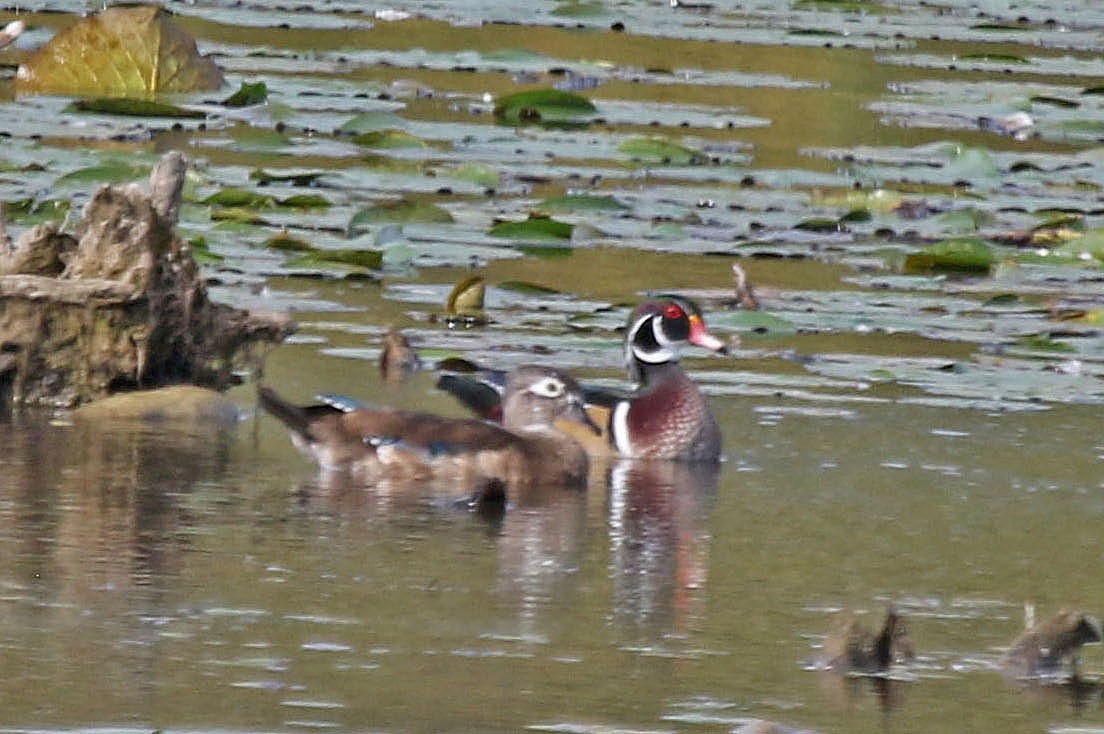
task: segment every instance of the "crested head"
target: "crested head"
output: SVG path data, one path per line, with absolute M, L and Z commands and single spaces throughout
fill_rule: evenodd
M 565 372 L 554 368 L 535 365 L 525 365 L 515 369 L 508 375 L 503 404 L 503 425 L 510 431 L 534 430 L 550 428 L 557 419 L 564 418 L 582 423 L 598 433 L 598 430 L 586 415 L 582 389 L 575 379 Z
M 700 307 L 690 299 L 675 295 L 660 295 L 641 303 L 630 316 L 625 342 L 626 361 L 635 378 L 640 378 L 641 364 L 660 364 L 678 362 L 683 345 L 690 343 L 721 353 L 727 353 L 727 349 L 721 341 L 707 331 Z

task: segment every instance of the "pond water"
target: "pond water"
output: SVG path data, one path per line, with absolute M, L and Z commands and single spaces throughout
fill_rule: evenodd
M 730 359 L 690 352 L 684 364 L 708 393 L 725 435 L 725 460 L 715 472 L 668 463 L 596 462 L 586 491 L 532 493 L 495 522 L 469 512 L 448 492 L 408 486 L 357 486 L 318 474 L 272 418 L 253 415 L 253 384 L 230 391 L 246 416 L 238 426 L 92 423 L 34 411 L 4 417 L 0 438 L 0 731 L 725 732 L 757 717 L 816 731 L 1104 732 L 1101 647 L 1083 650 L 1084 686 L 1021 686 L 1002 677 L 996 661 L 1023 626 L 1025 602 L 1045 616 L 1064 607 L 1100 612 L 1104 464 L 1100 244 L 1101 63 L 1095 49 L 1104 18 L 1095 5 L 734 3 L 675 9 L 664 3 L 423 3 L 408 9 L 420 17 L 390 22 L 354 3 L 320 2 L 291 13 L 273 3 L 168 3 L 237 84 L 265 80 L 270 104 L 236 111 L 207 93 L 177 100 L 209 112 L 205 124 L 65 113 L 66 98 L 16 98 L 0 80 L 0 200 L 83 203 L 98 181 L 134 178 L 164 149 L 182 148 L 195 165 L 180 231 L 203 249 L 213 297 L 248 306 L 294 310 L 301 331 L 267 357 L 264 380 L 299 401 L 324 391 L 461 416 L 425 371 L 400 384 L 382 382 L 375 363 L 386 326 L 400 326 L 429 360 L 456 353 L 491 364 L 551 361 L 594 381 L 623 385 L 619 327 L 641 294 L 662 289 L 697 295 L 713 331 L 737 344 Z M 812 669 L 835 612 L 848 606 L 873 628 L 890 602 L 906 616 L 918 659 L 890 680 L 850 678 Z M 495 126 L 490 98 L 568 80 L 596 103 L 598 119 L 578 129 Z M 283 229 L 318 249 L 381 248 L 382 271 L 354 273 L 264 246 Z M 439 318 L 451 287 L 474 269 L 486 279 L 488 327 L 448 329 Z M 970 274 L 908 265 L 905 258 L 962 235 L 979 238 L 991 260 Z M 285 198 L 306 191 L 326 197 L 326 207 L 263 206 L 247 221 L 203 200 L 228 186 Z M 72 17 L 72 3 L 20 4 L 32 30 L 0 62 L 15 65 Z M 523 220 L 537 210 L 575 228 L 555 241 L 494 237 L 496 220 Z M 416 136 L 419 146 L 368 150 L 332 130 L 351 120 Z M 705 156 L 694 163 L 633 159 L 624 143 L 656 135 Z M 449 214 L 381 221 L 361 211 L 403 195 Z M 734 260 L 750 274 L 764 309 L 752 313 L 729 306 Z M 1002 119 L 1021 110 L 1036 123 L 1024 139 L 995 132 L 978 118 Z M 618 208 L 552 200 L 568 191 L 613 196 Z M 29 226 L 46 206 L 8 214 L 10 230 Z M 306 179 L 257 184 L 256 170 Z

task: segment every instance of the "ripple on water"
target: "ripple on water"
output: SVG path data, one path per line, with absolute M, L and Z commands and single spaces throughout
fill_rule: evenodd
M 352 646 L 343 643 L 326 641 L 314 641 L 301 644 L 301 649 L 319 652 L 350 652 L 353 650 Z
M 675 734 L 675 730 L 663 728 L 632 728 L 624 727 L 614 724 L 605 724 L 574 722 L 558 722 L 554 723 L 531 724 L 526 726 L 527 730 L 533 731 L 552 732 L 559 734 Z
M 345 704 L 339 702 L 322 700 L 289 699 L 280 702 L 280 705 L 285 707 L 311 710 L 338 710 L 346 708 Z

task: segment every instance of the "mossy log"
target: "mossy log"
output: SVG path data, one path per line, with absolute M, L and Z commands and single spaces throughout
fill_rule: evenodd
M 254 364 L 259 358 L 254 346 L 281 342 L 295 327 L 285 315 L 250 312 L 210 301 L 189 246 L 174 233 L 187 161 L 176 152 L 167 154 L 152 173 L 149 190 L 138 184 L 101 187 L 87 204 L 72 236 L 51 224 L 26 231 L 14 244 L 0 228 L 0 400 L 3 406 L 30 404 L 73 407 L 117 392 L 175 384 L 192 384 L 222 389 L 234 383 L 234 370 Z

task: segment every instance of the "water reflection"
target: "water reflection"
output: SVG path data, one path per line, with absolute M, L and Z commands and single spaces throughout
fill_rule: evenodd
M 142 710 L 159 660 L 158 630 L 161 622 L 176 612 L 165 600 L 180 569 L 194 522 L 185 499 L 201 481 L 216 478 L 227 465 L 230 436 L 216 432 L 181 433 L 142 426 L 53 425 L 44 419 L 33 418 L 6 425 L 0 431 L 0 475 L 7 479 L 0 487 L 0 535 L 14 547 L 0 556 L 0 579 L 11 611 L 0 624 L 0 635 L 15 642 L 4 651 L 16 659 L 56 662 L 41 694 L 46 697 L 63 691 L 100 690 L 91 708 Z M 0 685 L 0 699 L 31 705 L 39 697 L 28 697 L 18 679 L 7 681 L 17 689 L 6 694 Z M 88 685 L 89 665 L 99 679 L 125 682 L 105 689 Z
M 836 710 L 849 710 L 860 707 L 872 696 L 879 710 L 887 714 L 901 710 L 912 682 L 891 677 L 883 674 L 875 675 L 858 675 L 829 671 L 818 672 L 820 688 L 825 698 Z
M 105 426 L 96 424 L 52 425 L 44 419 L 30 419 L 6 427 L 1 463 L 12 514 L 2 516 L 9 524 L 5 533 L 17 543 L 17 553 L 8 556 L 9 573 L 57 600 L 80 602 L 85 594 L 81 589 L 156 587 L 158 579 L 171 572 L 191 521 L 180 501 L 200 480 L 216 478 L 228 463 L 229 433 L 198 431 L 190 433 L 139 425 Z
M 623 461 L 611 465 L 609 476 L 609 523 L 613 593 L 613 617 L 624 633 L 633 637 L 627 643 L 645 645 L 660 644 L 672 636 L 683 636 L 701 622 L 708 571 L 710 538 L 707 521 L 716 493 L 719 470 L 718 465 L 664 461 Z
M 576 593 L 586 519 L 587 495 L 583 492 L 558 488 L 553 492 L 530 492 L 519 497 L 500 520 L 491 523 L 496 528 L 497 577 L 494 592 L 504 604 L 514 610 L 515 629 L 502 632 L 530 642 L 544 642 L 552 635 L 556 617 L 555 610 L 569 607 Z

